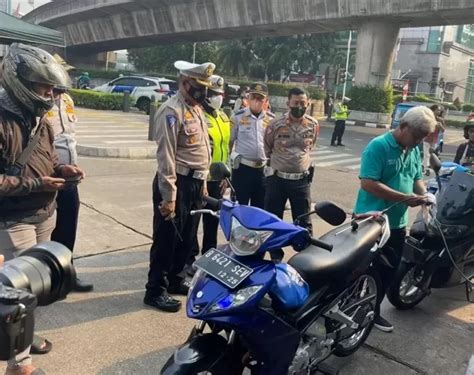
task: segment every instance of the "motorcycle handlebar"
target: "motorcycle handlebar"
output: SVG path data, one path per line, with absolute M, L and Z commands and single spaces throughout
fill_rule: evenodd
M 220 210 L 221 205 L 221 201 L 217 199 L 213 198 L 209 196 L 204 196 L 203 199 L 204 204 L 205 202 L 205 207 L 213 210 L 216 211 Z
M 310 238 L 310 243 L 315 246 L 322 248 L 329 251 L 332 251 L 333 247 L 333 245 L 319 240 L 314 238 Z

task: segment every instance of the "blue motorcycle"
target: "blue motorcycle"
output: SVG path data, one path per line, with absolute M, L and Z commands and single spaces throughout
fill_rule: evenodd
M 390 234 L 387 217 L 383 214 L 353 219 L 345 225 L 346 213 L 330 202 L 318 203 L 311 214 L 316 213 L 330 224 L 339 226 L 318 239 L 312 238 L 307 230 L 295 224 L 287 223 L 266 211 L 227 200 L 206 199 L 208 208 L 194 212 L 217 216 L 228 243 L 208 251 L 194 263 L 197 268 L 188 296 L 186 310 L 188 317 L 199 321 L 184 344 L 170 357 L 161 371 L 164 375 L 213 374 L 241 374 L 248 369 L 252 375 L 306 374 L 328 370 L 322 362 L 332 354 L 339 356 L 350 356 L 363 344 L 372 329 L 377 295 L 377 276 L 371 266 L 378 258 L 378 249 L 384 245 Z M 286 263 L 277 264 L 264 259 L 265 253 L 290 245 L 298 252 Z M 230 172 L 226 171 L 221 174 L 226 178 Z

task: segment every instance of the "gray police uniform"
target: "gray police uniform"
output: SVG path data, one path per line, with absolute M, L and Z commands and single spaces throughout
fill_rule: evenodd
M 236 191 L 236 197 L 240 204 L 250 204 L 253 206 L 263 208 L 265 192 L 264 181 L 264 169 L 267 159 L 264 149 L 264 138 L 265 130 L 274 118 L 274 115 L 268 111 L 262 111 L 258 117 L 253 114 L 248 107 L 235 113 L 231 119 L 231 141 L 234 145 L 234 151 L 231 155 L 232 173 L 232 182 Z
M 311 199 L 311 182 L 313 174 L 310 152 L 314 148 L 319 131 L 318 121 L 306 114 L 301 123 L 293 123 L 287 113 L 282 118 L 274 121 L 268 126 L 265 132 L 265 152 L 270 161 L 271 175 L 267 177 L 266 183 L 265 210 L 269 211 L 282 218 L 287 200 L 290 199 L 293 221 L 299 216 L 310 211 Z M 301 219 L 300 225 L 312 231 L 311 218 Z M 283 257 L 283 251 L 272 252 L 272 258 L 280 261 Z
M 148 296 L 159 296 L 167 290 L 170 285 L 175 288 L 182 282 L 185 276 L 183 270 L 192 248 L 197 232 L 199 217 L 189 215 L 190 211 L 201 208 L 202 202 L 203 188 L 208 175 L 208 171 L 211 159 L 211 154 L 206 120 L 200 107 L 189 105 L 182 94 L 179 93 L 163 104 L 157 112 L 154 119 L 156 132 L 154 138 L 157 144 L 157 173 L 153 182 L 154 228 L 153 243 L 150 256 L 150 269 L 146 287 Z M 171 221 L 165 221 L 159 210 L 159 203 L 163 201 L 176 201 L 176 217 Z

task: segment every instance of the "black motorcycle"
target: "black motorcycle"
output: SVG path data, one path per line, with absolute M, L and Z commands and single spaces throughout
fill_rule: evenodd
M 437 176 L 438 190 L 436 197 L 437 205 L 423 206 L 416 219 L 405 242 L 403 257 L 387 295 L 390 302 L 399 309 L 410 309 L 422 301 L 430 292 L 431 288 L 446 288 L 466 283 L 466 298 L 472 302 L 471 296 L 474 278 L 474 174 L 460 171 L 454 171 L 450 178 L 442 184 L 438 173 L 441 167 L 441 163 L 434 152 L 430 157 L 431 165 Z

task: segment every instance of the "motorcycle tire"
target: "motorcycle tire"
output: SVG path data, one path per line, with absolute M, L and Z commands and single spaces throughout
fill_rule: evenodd
M 401 262 L 401 263 L 395 274 L 394 278 L 387 292 L 387 297 L 391 304 L 395 307 L 400 310 L 407 310 L 412 308 L 417 305 L 425 298 L 427 294 L 421 291 L 420 291 L 418 296 L 414 300 L 410 301 L 406 301 L 400 295 L 400 290 L 402 283 L 404 279 L 407 275 L 416 265 L 412 263 Z

